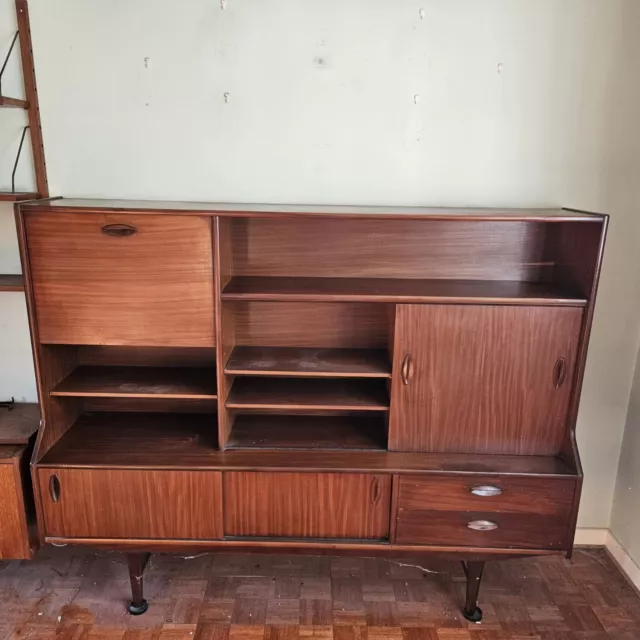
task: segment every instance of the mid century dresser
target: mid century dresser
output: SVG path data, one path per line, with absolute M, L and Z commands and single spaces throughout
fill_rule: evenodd
M 121 549 L 127 553 L 132 582 L 132 614 L 146 611 L 141 576 L 150 551 L 239 551 L 403 556 L 436 553 L 460 559 L 468 576 L 464 616 L 475 622 L 483 617 L 476 601 L 484 564 L 487 560 L 543 554 L 571 554 L 582 482 L 575 424 L 608 217 L 570 210 L 520 210 L 222 205 L 57 199 L 16 205 L 43 423 L 32 462 L 41 541 Z

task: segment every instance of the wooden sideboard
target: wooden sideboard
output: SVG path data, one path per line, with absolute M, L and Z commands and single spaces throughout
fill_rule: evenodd
M 264 206 L 56 199 L 16 206 L 43 422 L 34 454 L 33 473 L 41 541 L 84 544 L 127 551 L 133 588 L 132 614 L 145 612 L 141 577 L 149 552 L 199 550 L 377 555 L 442 554 L 462 560 L 467 576 L 466 618 L 481 620 L 477 599 L 484 563 L 490 559 L 571 552 L 582 483 L 575 424 L 608 217 L 571 210 L 523 210 Z

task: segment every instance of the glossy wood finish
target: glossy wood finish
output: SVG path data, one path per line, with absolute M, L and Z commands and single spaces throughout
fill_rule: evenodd
M 361 279 L 433 279 L 526 281 L 551 280 L 554 257 L 544 257 L 546 226 L 540 223 L 520 222 L 503 223 L 430 220 L 421 221 L 377 219 L 367 221 L 364 228 L 361 220 L 296 218 L 291 220 L 266 218 L 232 220 L 232 235 L 234 276 L 254 277 L 338 278 Z
M 259 378 L 242 377 L 235 380 L 227 401 L 227 408 L 244 409 L 332 410 L 341 411 L 386 411 L 390 408 L 385 383 L 379 380 L 357 380 L 353 379 L 335 380 L 326 379 L 312 380 L 291 378 L 287 379 Z
M 372 219 L 376 220 L 385 219 L 398 220 L 409 219 L 473 221 L 480 222 L 496 221 L 563 222 L 597 222 L 602 220 L 602 215 L 562 208 L 532 209 L 504 208 L 468 208 L 372 206 L 325 205 L 257 204 L 235 203 L 208 203 L 188 201 L 149 201 L 67 198 L 34 202 L 27 205 L 31 211 L 53 212 L 58 213 L 62 211 L 104 212 L 153 213 L 196 215 L 204 214 L 226 218 L 237 217 L 278 217 L 291 218 L 322 217 L 346 219 L 353 218 L 364 220 Z
M 106 470 L 84 469 L 38 469 L 38 477 L 43 503 L 45 523 L 47 534 L 74 537 L 96 537 L 107 535 L 117 538 L 137 537 L 190 539 L 194 538 L 213 539 L 221 537 L 222 512 L 221 477 L 219 473 L 195 471 L 131 471 L 115 468 Z M 59 495 L 56 501 L 50 487 L 56 481 L 59 485 Z
M 126 217 L 126 223 L 138 231 L 129 237 L 113 237 L 104 233 L 101 228 L 123 222 L 122 217 L 106 215 L 61 214 L 54 216 L 27 216 L 26 226 L 40 341 L 46 343 L 183 346 L 214 346 L 212 257 L 209 220 L 202 218 L 174 218 L 162 216 Z
M 18 444 L 24 445 L 29 443 L 32 437 L 38 429 L 40 417 L 39 405 L 32 403 L 15 403 L 11 410 L 0 408 L 0 445 L 7 445 Z
M 377 450 L 384 451 L 386 447 L 386 420 L 375 415 L 366 417 L 353 415 L 348 416 L 270 415 L 238 415 L 235 419 L 232 432 L 228 444 L 228 449 L 280 449 L 313 450 L 317 449 L 328 450 Z
M 74 371 L 51 391 L 51 396 L 70 397 L 99 397 L 116 398 L 120 397 L 137 398 L 171 398 L 188 400 L 197 399 L 216 399 L 215 370 L 195 368 L 121 367 L 112 366 L 102 367 L 81 366 Z
M 582 310 L 571 308 L 420 305 L 400 305 L 397 313 L 389 444 L 391 450 L 492 453 L 531 455 L 554 455 L 559 453 L 566 429 L 568 407 L 571 396 L 574 367 L 581 326 Z M 559 357 L 564 359 L 564 383 L 556 388 L 558 380 L 554 378 Z M 407 355 L 411 359 L 412 377 L 408 385 L 401 382 Z
M 467 477 L 414 477 L 405 475 L 398 478 L 399 487 L 398 504 L 399 510 L 414 511 L 428 510 L 449 511 L 487 511 L 501 513 L 529 513 L 550 516 L 568 516 L 572 507 L 575 488 L 575 478 L 556 478 L 505 476 L 494 475 Z M 482 487 L 496 488 L 501 493 L 497 495 L 477 495 L 471 491 Z
M 533 514 L 499 513 L 488 511 L 406 511 L 399 511 L 396 535 L 397 544 L 412 544 L 441 545 L 467 547 L 504 547 L 540 549 L 563 549 L 566 543 L 566 533 L 568 526 L 566 517 L 550 517 Z M 487 521 L 496 524 L 495 530 L 477 531 L 469 528 L 469 524 L 475 521 Z
M 358 451 L 296 451 L 294 455 L 286 451 L 216 451 L 215 419 L 205 414 L 101 413 L 82 416 L 39 461 L 40 467 L 110 468 L 223 469 L 305 471 L 341 470 L 358 472 L 423 474 L 430 473 L 455 474 L 505 474 L 559 476 L 574 476 L 573 470 L 557 457 L 457 454 L 435 454 Z
M 38 194 L 34 192 L 0 192 L 0 202 L 18 202 L 26 200 L 30 200 L 38 197 Z
M 22 274 L 10 274 L 4 275 L 0 274 L 0 292 L 19 292 L 24 291 L 24 280 Z
M 394 305 L 371 303 L 334 303 L 226 301 L 223 306 L 235 334 L 235 344 L 239 346 L 268 347 L 380 349 L 387 346 L 390 317 Z
M 363 349 L 322 349 L 279 347 L 235 347 L 225 368 L 227 374 L 244 375 L 312 377 L 391 378 L 391 364 L 385 350 Z
M 568 306 L 583 306 L 587 303 L 584 298 L 561 285 L 515 281 L 432 280 L 416 279 L 270 277 L 234 276 L 222 292 L 222 300 L 301 301 L 332 301 L 420 303 L 433 302 L 477 305 L 486 304 Z
M 225 472 L 223 476 L 224 514 L 224 536 L 308 538 L 322 538 L 383 539 L 388 537 L 391 481 L 390 476 L 363 474 L 251 473 Z
M 32 451 L 32 445 L 0 445 L 0 559 L 4 560 L 19 559 L 30 559 L 38 544 L 34 539 L 34 527 L 33 498 L 31 494 L 28 470 L 29 459 Z

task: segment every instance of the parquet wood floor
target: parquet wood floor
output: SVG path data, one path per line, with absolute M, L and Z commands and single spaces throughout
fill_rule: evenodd
M 482 624 L 470 624 L 459 614 L 465 581 L 459 563 L 423 558 L 399 561 L 308 556 L 204 555 L 190 558 L 154 554 L 145 573 L 145 594 L 151 602 L 148 612 L 140 617 L 129 616 L 125 609 L 129 592 L 127 569 L 123 555 L 72 548 L 44 548 L 32 562 L 0 562 L 0 638 L 42 640 L 596 640 L 640 640 L 640 599 L 603 550 L 578 549 L 570 562 L 558 557 L 488 563 L 479 601 L 486 615 Z

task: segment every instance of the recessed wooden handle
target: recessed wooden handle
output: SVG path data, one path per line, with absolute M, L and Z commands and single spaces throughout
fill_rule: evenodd
M 380 489 L 380 485 L 378 477 L 373 477 L 370 488 L 371 500 L 371 504 L 376 504 L 379 502 L 381 493 Z
M 487 520 L 475 520 L 467 523 L 467 528 L 477 531 L 490 531 L 498 529 L 499 525 L 495 522 Z
M 401 375 L 402 381 L 405 386 L 409 384 L 413 376 L 414 369 L 413 362 L 411 354 L 407 354 L 404 358 L 402 363 L 401 370 Z
M 60 483 L 58 477 L 54 474 L 50 476 L 49 483 L 49 491 L 53 502 L 58 502 L 60 499 Z
M 553 374 L 554 388 L 560 388 L 563 384 L 565 379 L 566 373 L 566 363 L 565 358 L 559 357 L 556 362 L 554 368 Z
M 114 237 L 126 237 L 131 236 L 137 233 L 137 228 L 134 226 L 126 224 L 109 224 L 101 227 L 101 231 L 107 235 Z
M 474 495 L 481 497 L 493 497 L 501 495 L 503 493 L 502 489 L 496 486 L 490 485 L 478 485 L 480 486 L 475 486 L 470 489 L 470 492 Z

